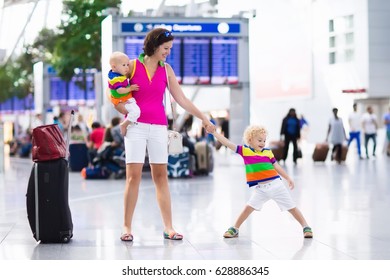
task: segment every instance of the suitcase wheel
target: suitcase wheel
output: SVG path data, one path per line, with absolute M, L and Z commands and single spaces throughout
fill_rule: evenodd
M 69 235 L 65 235 L 66 236 L 63 236 L 61 241 L 63 242 L 61 243 L 69 243 L 69 242 L 71 238 Z

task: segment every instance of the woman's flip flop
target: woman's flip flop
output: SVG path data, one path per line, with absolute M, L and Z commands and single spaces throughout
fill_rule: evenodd
M 123 233 L 120 238 L 121 241 L 125 241 L 129 242 L 133 241 L 133 235 L 130 233 Z

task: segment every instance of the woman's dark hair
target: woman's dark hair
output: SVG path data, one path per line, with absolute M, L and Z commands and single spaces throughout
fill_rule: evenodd
M 161 45 L 174 39 L 174 37 L 170 31 L 166 29 L 162 28 L 158 28 L 151 30 L 146 36 L 144 42 L 144 48 L 143 48 L 145 55 L 150 56 L 152 56 L 155 52 L 157 48 Z

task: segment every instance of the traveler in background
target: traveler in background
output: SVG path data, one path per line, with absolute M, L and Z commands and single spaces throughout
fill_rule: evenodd
M 123 153 L 124 149 L 124 136 L 122 135 L 121 128 L 121 118 L 119 117 L 113 117 L 111 121 L 111 125 L 110 132 L 112 138 L 111 145 L 115 150 L 114 155 L 120 155 Z
M 389 105 L 389 110 L 388 112 L 384 114 L 383 118 L 384 122 L 384 124 L 386 127 L 386 140 L 387 144 L 386 151 L 387 156 L 390 156 L 390 107 Z
M 92 164 L 93 160 L 97 154 L 98 149 L 99 149 L 103 142 L 105 130 L 105 128 L 101 126 L 102 125 L 98 122 L 93 122 L 91 126 L 92 130 L 89 136 L 88 146 L 89 150 L 90 162 Z
M 76 125 L 78 125 L 82 131 L 85 136 L 88 137 L 89 133 L 89 129 L 85 121 L 84 120 L 83 115 L 79 113 L 77 117 L 77 120 Z
M 373 142 L 373 146 L 372 155 L 374 157 L 376 156 L 375 151 L 376 153 L 376 140 L 378 124 L 376 115 L 373 112 L 373 110 L 371 106 L 367 106 L 367 112 L 363 114 L 362 119 L 362 126 L 364 134 L 365 140 L 364 138 L 365 142 L 366 158 L 369 159 L 368 144 L 371 138 Z
M 70 144 L 81 143 L 83 143 L 87 145 L 87 138 L 86 136 L 79 125 L 77 124 L 71 127 Z
M 356 141 L 358 154 L 360 159 L 362 159 L 361 150 L 360 136 L 361 132 L 361 117 L 359 113 L 357 111 L 357 105 L 355 102 L 353 105 L 353 111 L 349 116 L 348 120 L 349 124 L 349 132 L 348 147 L 350 146 L 351 142 L 355 139 Z
M 184 94 L 170 65 L 165 62 L 172 49 L 174 37 L 171 32 L 163 28 L 157 28 L 149 31 L 144 40 L 144 52 L 135 60 L 129 62 L 130 83 L 139 85 L 139 90 L 132 92 L 141 112 L 137 125 L 129 126 L 125 139 L 126 169 L 126 179 L 124 195 L 124 212 L 122 233 L 120 237 L 122 241 L 133 241 L 133 230 L 132 223 L 142 177 L 142 172 L 147 148 L 152 178 L 155 186 L 157 199 L 163 222 L 163 238 L 173 240 L 183 240 L 183 235 L 176 232 L 173 227 L 170 190 L 169 190 L 167 166 L 168 158 L 168 134 L 167 127 L 168 123 L 164 106 L 164 94 L 169 82 L 169 87 L 172 97 L 184 110 L 202 120 L 207 132 L 215 131 L 215 127 L 208 119 Z
M 35 128 L 39 126 L 45 125 L 44 124 L 43 117 L 41 113 L 37 113 L 34 118 L 34 119 L 31 124 L 31 131 Z
M 342 146 L 343 142 L 347 140 L 346 133 L 344 128 L 343 121 L 339 116 L 338 118 L 338 109 L 334 107 L 332 111 L 334 116 L 330 119 L 327 134 L 326 141 L 328 142 L 329 141 L 333 146 L 332 151 L 331 160 L 335 159 L 339 164 L 341 163 L 342 153 Z
M 288 154 L 290 142 L 292 142 L 293 146 L 293 161 L 295 165 L 297 162 L 297 158 L 299 157 L 298 144 L 297 142 L 300 137 L 300 130 L 301 130 L 299 117 L 298 119 L 295 108 L 291 108 L 285 118 L 283 119 L 281 129 L 281 137 L 282 139 L 284 135 L 284 141 L 285 143 L 283 153 L 283 160 L 286 161 Z

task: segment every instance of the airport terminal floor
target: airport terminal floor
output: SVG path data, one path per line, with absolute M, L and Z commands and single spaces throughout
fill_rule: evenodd
M 254 212 L 242 226 L 239 238 L 225 239 L 221 236 L 233 223 L 250 196 L 251 190 L 246 186 L 243 165 L 238 156 L 225 151 L 214 152 L 215 165 L 213 173 L 208 176 L 199 176 L 189 179 L 170 179 L 174 228 L 185 236 L 183 241 L 174 241 L 163 239 L 163 227 L 155 196 L 154 187 L 149 173 L 144 172 L 133 224 L 134 242 L 123 242 L 119 239 L 122 227 L 124 179 L 84 180 L 78 172 L 70 172 L 69 196 L 74 228 L 74 238 L 67 244 L 37 244 L 32 235 L 27 218 L 25 193 L 32 166 L 31 159 L 11 158 L 5 155 L 5 172 L 0 175 L 0 260 L 215 260 L 390 260 L 390 225 L 389 221 L 390 205 L 390 157 L 378 153 L 376 158 L 359 160 L 354 150 L 350 149 L 346 163 L 339 165 L 329 160 L 323 163 L 313 163 L 311 156 L 312 148 L 308 147 L 295 167 L 290 157 L 283 166 L 295 180 L 296 187 L 291 193 L 313 230 L 314 239 L 304 239 L 301 227 L 288 212 L 281 212 L 274 202 L 268 202 L 260 212 Z

